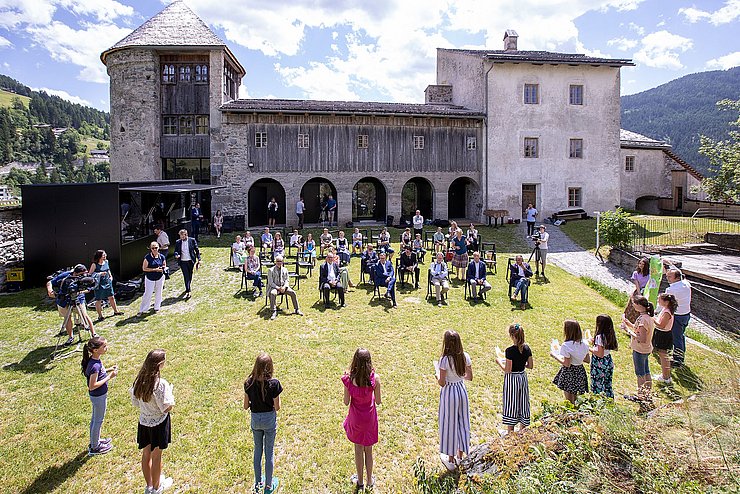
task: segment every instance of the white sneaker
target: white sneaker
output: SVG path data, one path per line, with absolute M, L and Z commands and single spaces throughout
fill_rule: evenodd
M 672 380 L 670 377 L 666 379 L 661 376 L 663 375 L 654 375 L 653 377 L 652 375 L 652 380 L 658 383 L 662 383 L 663 384 L 668 385 L 672 384 Z
M 172 478 L 171 477 L 167 477 L 162 474 L 160 478 L 160 486 L 159 491 L 162 492 L 167 489 L 168 489 L 172 486 L 174 482 Z

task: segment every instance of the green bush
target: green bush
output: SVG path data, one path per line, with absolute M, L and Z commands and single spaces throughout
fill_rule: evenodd
M 630 219 L 630 215 L 620 207 L 613 211 L 606 211 L 600 214 L 599 231 L 601 243 L 615 247 L 623 248 L 629 244 L 635 225 Z

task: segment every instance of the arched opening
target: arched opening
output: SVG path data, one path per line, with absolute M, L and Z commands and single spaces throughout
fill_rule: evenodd
M 658 196 L 642 196 L 637 199 L 635 203 L 635 209 L 646 214 L 660 214 L 659 201 L 660 203 Z
M 301 189 L 301 196 L 303 196 L 305 205 L 304 216 L 304 223 L 321 223 L 322 206 L 325 206 L 330 195 L 337 201 L 337 192 L 335 187 L 329 180 L 319 177 L 308 180 Z
M 268 225 L 268 204 L 273 196 L 278 204 L 276 224 L 285 224 L 286 218 L 286 209 L 285 190 L 277 180 L 264 178 L 256 181 L 250 188 L 248 194 L 248 223 L 250 227 L 264 225 Z
M 353 222 L 364 221 L 377 221 L 384 222 L 386 218 L 386 191 L 384 186 L 381 181 L 373 177 L 365 177 L 356 183 L 353 190 L 352 218 Z
M 467 219 L 473 221 L 479 221 L 482 208 L 482 195 L 479 185 L 473 180 L 467 177 L 461 177 L 452 182 L 448 191 L 448 219 Z
M 433 214 L 433 189 L 431 183 L 426 179 L 419 177 L 415 177 L 406 182 L 402 190 L 402 220 L 406 219 L 410 221 L 415 214 L 416 209 L 420 210 L 422 216 L 426 219 L 434 219 Z

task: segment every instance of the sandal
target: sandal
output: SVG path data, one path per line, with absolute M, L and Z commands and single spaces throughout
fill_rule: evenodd
M 122 311 L 115 311 L 114 314 L 116 316 L 124 315 L 124 312 Z

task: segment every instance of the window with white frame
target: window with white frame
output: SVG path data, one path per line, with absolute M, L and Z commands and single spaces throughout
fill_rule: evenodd
M 569 158 L 583 158 L 583 139 L 570 139 L 569 148 Z
M 300 148 L 304 149 L 309 148 L 309 134 L 305 133 L 304 134 L 300 133 L 298 135 L 298 148 Z
M 365 135 L 361 134 L 357 136 L 357 147 L 360 149 L 367 149 L 368 147 L 369 140 L 368 135 Z
M 175 66 L 171 64 L 166 64 L 162 66 L 162 82 L 165 84 L 173 84 L 176 82 L 175 77 Z
M 196 116 L 195 123 L 196 123 L 195 127 L 195 131 L 196 135 L 209 135 L 209 117 L 204 115 Z
M 477 138 L 474 136 L 468 136 L 466 140 L 466 147 L 468 151 L 475 150 L 477 149 Z
M 195 65 L 195 83 L 203 83 L 208 82 L 208 65 Z
M 539 84 L 525 84 L 524 89 L 524 104 L 539 104 Z
M 539 138 L 528 137 L 524 139 L 524 157 L 529 158 L 538 158 L 539 156 L 538 144 Z
M 424 136 L 414 135 L 413 138 L 413 145 L 415 150 L 420 150 L 424 149 Z
M 179 135 L 193 135 L 194 132 L 193 123 L 194 120 L 192 116 L 181 116 L 179 120 Z
M 177 135 L 178 132 L 177 117 L 173 116 L 163 116 L 162 122 L 163 126 L 163 135 Z
M 583 91 L 584 85 L 570 85 L 569 94 L 569 101 L 571 105 L 583 105 Z
M 634 172 L 635 170 L 635 156 L 626 156 L 625 161 L 625 172 Z
M 579 187 L 572 187 L 568 189 L 568 207 L 582 207 L 582 189 Z
M 189 66 L 180 66 L 179 69 L 179 81 L 184 82 L 190 82 L 191 80 L 191 67 Z
M 265 132 L 255 132 L 255 147 L 258 148 L 266 148 L 267 146 L 267 133 Z

